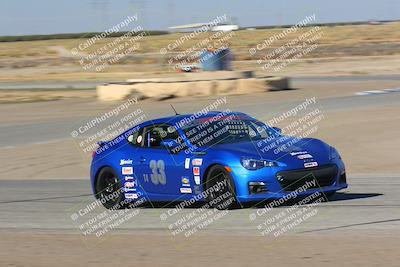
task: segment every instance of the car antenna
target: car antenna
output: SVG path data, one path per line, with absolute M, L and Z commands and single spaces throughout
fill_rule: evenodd
M 176 110 L 172 104 L 170 104 L 171 107 L 174 111 L 176 116 L 177 115 L 181 115 L 179 114 L 178 114 Z

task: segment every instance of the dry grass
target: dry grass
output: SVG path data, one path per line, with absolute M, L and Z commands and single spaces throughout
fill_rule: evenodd
M 122 80 L 129 78 L 141 78 L 149 75 L 154 76 L 171 75 L 173 71 L 167 60 L 176 54 L 160 55 L 160 49 L 166 47 L 185 35 L 184 33 L 173 33 L 165 35 L 146 36 L 139 41 L 140 45 L 138 50 L 100 71 L 94 69 L 86 70 L 80 65 L 77 57 L 73 57 L 70 51 L 88 39 L 71 39 L 19 42 L 0 43 L 0 82 L 53 80 L 61 81 L 70 80 L 107 80 L 111 81 Z M 315 67 L 319 61 L 327 59 L 333 62 L 337 59 L 344 61 L 351 57 L 353 61 L 362 62 L 367 61 L 368 70 L 363 66 L 355 66 L 346 72 L 360 75 L 378 72 L 397 72 L 397 68 L 385 63 L 393 57 L 399 57 L 400 31 L 400 22 L 394 22 L 380 25 L 358 25 L 321 27 L 322 37 L 317 40 L 318 48 L 304 56 L 301 61 L 292 64 L 275 75 L 291 75 L 293 71 L 297 74 L 308 70 L 314 74 L 321 72 L 321 66 Z M 303 28 L 274 43 L 266 49 L 253 56 L 249 55 L 249 48 L 253 47 L 270 37 L 282 32 L 282 28 L 261 30 L 245 30 L 235 31 L 228 42 L 234 53 L 235 57 L 234 68 L 238 70 L 259 70 L 260 66 L 254 61 L 263 56 L 269 51 L 290 41 L 309 30 L 311 28 Z M 173 52 L 179 52 L 190 48 L 203 41 L 212 33 L 202 33 L 182 43 Z M 98 41 L 84 51 L 88 54 L 93 53 L 102 47 L 113 42 L 117 38 L 109 38 Z M 378 62 L 370 56 L 387 56 Z M 342 65 L 339 69 L 339 74 L 343 75 L 345 70 Z M 369 64 L 373 61 L 373 66 Z M 326 71 L 322 74 L 327 75 Z
M 324 33 L 323 38 L 318 42 L 323 46 L 351 46 L 367 44 L 400 43 L 400 22 L 395 22 L 379 25 L 357 25 L 326 27 L 320 27 Z M 50 40 L 40 41 L 22 42 L 0 43 L 0 58 L 6 58 L 10 57 L 17 58 L 35 57 L 39 56 L 46 57 L 52 57 L 57 55 L 56 51 L 49 49 L 49 47 L 58 46 L 65 47 L 68 51 L 73 48 L 86 41 L 86 39 L 67 39 L 65 40 Z M 275 34 L 279 34 L 283 29 L 277 28 L 276 29 L 256 30 L 252 31 L 246 30 L 236 31 L 234 37 L 229 41 L 233 50 L 247 49 L 254 46 L 269 37 Z M 184 33 L 171 33 L 173 34 L 154 36 L 147 36 L 140 41 L 141 45 L 138 52 L 143 53 L 158 53 L 161 49 L 184 35 Z M 189 48 L 205 39 L 210 33 L 203 33 L 183 43 L 177 50 L 184 50 Z M 112 41 L 116 38 L 108 38 L 99 41 L 95 44 L 89 47 L 88 52 L 93 52 Z M 286 38 L 275 43 L 274 46 L 278 46 L 283 44 L 289 40 L 309 30 L 311 28 L 303 28 L 292 34 Z

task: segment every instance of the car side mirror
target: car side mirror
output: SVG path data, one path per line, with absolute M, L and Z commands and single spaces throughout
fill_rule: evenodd
M 175 154 L 179 152 L 179 143 L 174 139 L 165 139 L 161 141 L 161 146 L 162 146 L 168 149 L 171 153 Z

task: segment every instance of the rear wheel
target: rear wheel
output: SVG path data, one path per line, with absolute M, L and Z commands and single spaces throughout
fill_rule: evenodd
M 96 196 L 101 202 L 105 208 L 110 209 L 118 209 L 123 208 L 123 203 L 124 198 L 122 189 L 122 185 L 120 180 L 113 169 L 109 167 L 104 167 L 106 168 L 101 169 L 96 182 Z
M 224 167 L 219 165 L 214 165 L 210 170 L 208 175 L 206 179 L 206 183 L 207 201 L 210 205 L 212 207 L 222 210 L 227 209 L 231 209 L 237 206 L 237 204 L 234 184 L 232 178 L 230 174 Z

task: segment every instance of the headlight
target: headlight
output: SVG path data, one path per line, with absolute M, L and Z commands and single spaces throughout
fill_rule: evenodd
M 277 163 L 272 161 L 263 160 L 259 160 L 250 158 L 241 158 L 241 163 L 243 167 L 249 170 L 257 170 L 266 167 L 273 167 L 277 166 Z
M 329 160 L 333 160 L 339 158 L 337 159 L 341 159 L 341 158 L 338 152 L 335 148 L 331 147 L 330 148 Z

